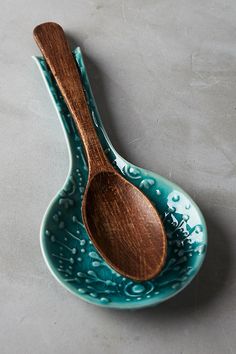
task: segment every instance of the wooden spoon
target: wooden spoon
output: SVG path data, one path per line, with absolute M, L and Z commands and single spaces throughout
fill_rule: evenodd
M 63 29 L 57 23 L 44 23 L 34 28 L 34 37 L 49 66 L 75 122 L 83 142 L 87 157 L 89 170 L 88 181 L 82 204 L 82 210 L 83 222 L 94 245 L 110 266 L 123 275 L 137 281 L 143 281 L 148 280 L 158 275 L 164 266 L 167 252 L 167 246 L 166 235 L 160 217 L 155 208 L 146 196 L 136 187 L 123 178 L 113 167 L 108 160 L 102 148 L 96 133 L 86 100 L 78 69 L 67 42 Z

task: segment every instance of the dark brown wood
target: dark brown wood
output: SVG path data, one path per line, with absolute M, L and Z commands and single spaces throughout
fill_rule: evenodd
M 71 52 L 63 30 L 57 23 L 45 23 L 34 28 L 34 37 L 52 72 L 52 73 L 56 80 L 67 105 L 75 121 L 84 144 L 88 160 L 90 174 L 98 170 L 107 165 L 107 160 L 99 142 L 93 123 L 91 119 L 83 88 L 75 61 Z
M 106 261 L 117 271 L 123 275 L 137 281 L 142 281 L 150 279 L 158 275 L 164 266 L 167 250 L 166 235 L 160 218 L 155 208 L 146 196 L 137 188 L 123 178 L 113 167 L 107 159 L 97 136 L 87 104 L 80 76 L 62 28 L 57 23 L 44 23 L 34 28 L 34 37 L 48 64 L 55 78 L 63 96 L 76 124 L 84 144 L 89 166 L 89 177 L 82 205 L 83 222 L 95 246 Z

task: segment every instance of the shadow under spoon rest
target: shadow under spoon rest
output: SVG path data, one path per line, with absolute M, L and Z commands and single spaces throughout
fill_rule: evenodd
M 157 304 L 173 296 L 183 289 L 193 278 L 197 273 L 204 259 L 207 245 L 207 234 L 204 219 L 199 209 L 189 196 L 180 188 L 162 177 L 133 165 L 124 160 L 113 148 L 103 128 L 92 94 L 81 53 L 79 47 L 73 52 L 78 68 L 81 72 L 82 80 L 94 126 L 103 148 L 109 160 L 119 173 L 143 192 L 157 208 L 167 233 L 168 241 L 167 259 L 164 268 L 159 276 L 149 281 L 136 282 L 118 273 L 108 265 L 104 259 L 100 257 L 89 238 L 82 220 L 81 207 L 84 193 L 88 178 L 88 168 L 84 152 L 84 148 L 76 127 L 53 77 L 43 58 L 35 58 L 42 73 L 62 123 L 69 147 L 70 157 L 70 170 L 65 184 L 62 189 L 52 201 L 44 217 L 41 228 L 41 246 L 45 260 L 49 268 L 58 281 L 71 292 L 89 302 L 103 306 L 117 308 L 138 308 Z

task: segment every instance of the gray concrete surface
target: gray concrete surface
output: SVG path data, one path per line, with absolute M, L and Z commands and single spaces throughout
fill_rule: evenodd
M 106 1 L 6 0 L 1 3 L 0 22 L 0 196 L 1 209 L 0 214 L 1 233 L 0 244 L 0 354 L 7 354 L 118 354 L 123 353 L 198 354 L 223 354 L 236 352 L 235 319 L 236 295 L 235 291 L 236 197 L 236 2 L 232 0 L 147 0 Z M 176 182 L 194 197 L 205 214 L 209 230 L 209 249 L 206 261 L 199 275 L 190 286 L 175 298 L 155 308 L 132 312 L 122 312 L 97 308 L 81 301 L 64 290 L 50 275 L 41 256 L 38 236 L 41 219 L 47 205 L 64 181 L 68 167 L 68 154 L 62 130 L 47 92 L 31 55 L 39 53 L 32 39 L 32 30 L 35 25 L 48 20 L 59 21 L 68 32 L 73 45 L 80 44 L 85 54 L 95 96 L 106 128 L 117 150 L 133 163 L 154 171 Z

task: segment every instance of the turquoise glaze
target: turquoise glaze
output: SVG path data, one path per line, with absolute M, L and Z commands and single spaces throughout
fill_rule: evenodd
M 88 176 L 88 169 L 83 147 L 80 137 L 56 84 L 50 72 L 42 58 L 35 58 L 44 78 L 64 128 L 70 152 L 70 170 L 65 185 L 52 201 L 44 217 L 41 228 L 41 246 L 44 258 L 50 270 L 55 277 L 64 287 L 77 296 L 91 303 L 105 307 L 130 309 L 144 307 L 160 303 L 180 292 L 193 278 L 197 273 L 205 257 L 207 242 L 207 233 L 204 219 L 199 209 L 189 196 L 179 187 L 160 176 L 135 166 L 123 159 L 113 148 L 104 130 L 94 101 L 80 49 L 78 47 L 74 52 L 75 59 L 81 72 L 88 103 L 97 133 L 104 149 L 113 166 L 128 180 L 144 192 L 157 208 L 162 218 L 168 237 L 168 254 L 166 264 L 161 274 L 153 280 L 140 283 L 135 282 L 122 276 L 109 267 L 97 252 L 89 238 L 82 221 L 81 212 L 81 204 Z

